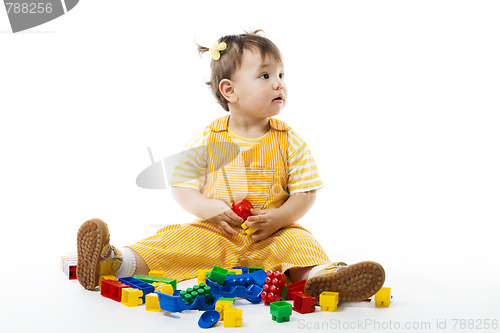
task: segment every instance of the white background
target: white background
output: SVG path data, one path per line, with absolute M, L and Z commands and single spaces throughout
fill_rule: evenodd
M 5 11 L 0 10 L 0 181 L 2 228 L 0 233 L 2 284 L 32 281 L 26 276 L 50 276 L 59 269 L 59 255 L 76 251 L 76 230 L 87 218 L 98 217 L 109 223 L 113 245 L 127 245 L 153 233 L 162 225 L 191 221 L 191 216 L 178 207 L 166 190 L 144 190 L 135 185 L 135 177 L 151 163 L 146 147 L 151 147 L 156 160 L 178 152 L 194 131 L 226 113 L 217 105 L 204 82 L 209 75 L 209 55 L 198 57 L 195 42 L 210 47 L 220 36 L 260 28 L 278 45 L 284 55 L 289 98 L 286 109 L 277 117 L 291 125 L 307 141 L 327 186 L 319 192 L 318 201 L 301 223 L 316 236 L 332 259 L 349 262 L 372 259 L 383 264 L 400 312 L 392 312 L 392 320 L 425 320 L 448 319 L 448 330 L 454 318 L 497 319 L 500 303 L 498 234 L 500 187 L 500 97 L 500 3 L 493 1 L 181 1 L 81 1 L 71 12 L 51 22 L 13 35 Z M 15 314 L 24 305 L 12 288 L 0 307 Z M 45 301 L 37 298 L 30 303 L 42 307 Z

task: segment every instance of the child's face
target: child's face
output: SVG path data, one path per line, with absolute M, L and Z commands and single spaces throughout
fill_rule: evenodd
M 284 67 L 282 63 L 272 57 L 266 56 L 263 60 L 259 51 L 255 51 L 245 50 L 243 56 L 240 68 L 234 73 L 233 78 L 234 90 L 237 100 L 230 107 L 231 111 L 239 112 L 239 114 L 260 118 L 267 118 L 278 114 L 284 108 L 287 98 L 287 90 L 284 81 Z

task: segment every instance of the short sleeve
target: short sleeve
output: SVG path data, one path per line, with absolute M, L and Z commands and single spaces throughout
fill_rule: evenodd
M 320 177 L 315 161 L 305 141 L 294 131 L 290 129 L 289 133 L 288 144 L 288 185 L 287 189 L 290 194 L 315 190 L 324 187 L 324 184 Z
M 185 150 L 174 157 L 171 161 L 171 176 L 169 179 L 169 186 L 175 186 L 193 188 L 201 191 L 205 182 L 207 166 L 207 140 L 209 135 L 210 129 L 205 127 L 194 134 L 185 146 Z

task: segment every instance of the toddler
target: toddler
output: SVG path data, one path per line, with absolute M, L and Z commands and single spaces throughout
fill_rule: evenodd
M 82 286 L 90 290 L 96 287 L 100 275 L 131 276 L 135 274 L 148 274 L 149 270 L 164 270 L 167 277 L 183 280 L 196 277 L 198 269 L 210 269 L 215 265 L 227 268 L 238 266 L 263 266 L 267 270 L 284 272 L 291 283 L 306 279 L 305 292 L 317 298 L 323 290 L 339 292 L 340 301 L 357 301 L 372 297 L 382 286 L 386 277 L 382 266 L 374 262 L 363 262 L 349 266 L 341 262 L 332 262 L 312 234 L 296 222 L 305 215 L 314 203 L 317 190 L 323 186 L 313 158 L 305 142 L 285 123 L 272 117 L 279 114 L 286 104 L 288 95 L 284 79 L 284 67 L 280 51 L 272 41 L 255 32 L 225 36 L 219 39 L 213 48 L 198 47 L 200 53 L 211 52 L 211 80 L 207 82 L 220 105 L 229 115 L 217 119 L 194 136 L 169 180 L 174 198 L 183 208 L 197 217 L 194 222 L 169 225 L 161 229 L 154 235 L 129 246 L 118 249 L 109 243 L 109 232 L 106 224 L 97 218 L 86 221 L 80 228 L 77 235 L 78 256 L 77 277 Z M 230 208 L 235 199 L 246 199 L 254 206 L 246 222 Z M 249 236 L 241 226 L 244 221 L 246 226 L 257 230 Z

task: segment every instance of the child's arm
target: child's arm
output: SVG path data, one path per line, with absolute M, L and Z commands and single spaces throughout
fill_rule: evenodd
M 226 236 L 236 235 L 238 232 L 231 227 L 230 224 L 239 225 L 244 222 L 242 218 L 235 214 L 224 201 L 216 199 L 210 199 L 204 196 L 197 189 L 176 186 L 172 186 L 172 194 L 175 200 L 179 203 L 182 208 L 198 217 L 206 219 L 217 224 Z
M 314 203 L 316 196 L 316 190 L 292 194 L 284 204 L 280 207 L 275 209 L 259 210 L 254 210 L 250 211 L 255 215 L 248 218 L 247 220 L 256 223 L 246 223 L 247 227 L 258 229 L 260 229 L 251 235 L 254 240 L 260 240 L 265 239 L 278 230 L 295 222 L 304 216 Z

